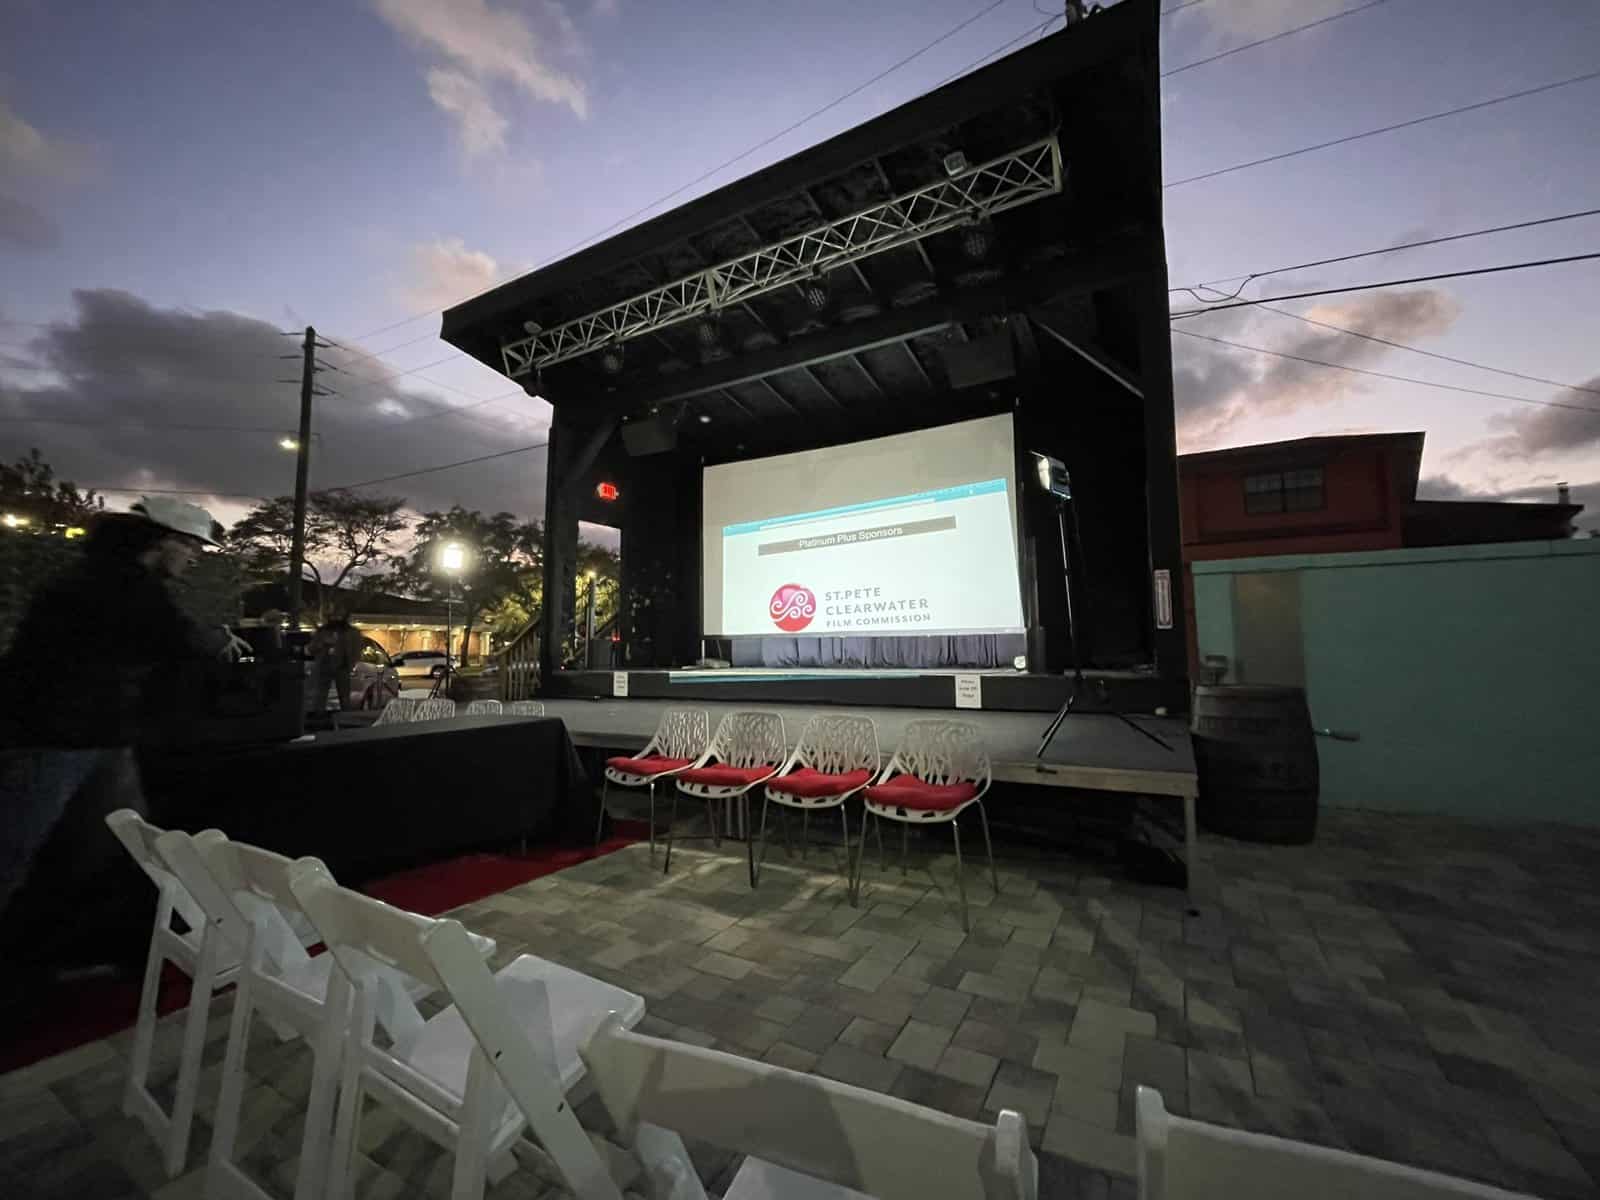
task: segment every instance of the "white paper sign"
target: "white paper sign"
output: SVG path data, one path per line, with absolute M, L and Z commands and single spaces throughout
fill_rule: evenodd
M 1154 574 L 1154 604 L 1157 629 L 1173 629 L 1172 579 L 1170 569 L 1155 569 Z
M 981 683 L 982 677 L 977 674 L 956 674 L 955 679 L 955 708 L 977 709 L 982 709 Z
M 613 672 L 613 697 L 627 697 L 629 693 L 627 672 Z

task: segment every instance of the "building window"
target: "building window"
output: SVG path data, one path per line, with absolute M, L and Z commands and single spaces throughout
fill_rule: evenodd
M 1290 512 L 1304 512 L 1321 510 L 1325 505 L 1324 476 L 1322 468 L 1308 468 L 1299 470 L 1248 475 L 1244 479 L 1245 513 L 1254 515 Z

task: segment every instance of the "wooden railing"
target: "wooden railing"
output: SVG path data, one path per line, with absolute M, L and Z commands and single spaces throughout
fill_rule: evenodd
M 535 617 L 504 648 L 494 653 L 499 662 L 500 697 L 503 702 L 534 698 L 538 683 L 539 631 L 540 621 Z

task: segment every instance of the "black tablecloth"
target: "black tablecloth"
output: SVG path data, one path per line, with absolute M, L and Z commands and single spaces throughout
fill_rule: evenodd
M 314 740 L 228 750 L 152 753 L 143 760 L 145 789 L 154 824 L 191 831 L 217 827 L 229 836 L 290 856 L 315 855 L 345 884 L 358 884 L 378 875 L 480 848 L 577 836 L 594 821 L 592 792 L 561 720 L 485 716 L 319 733 Z

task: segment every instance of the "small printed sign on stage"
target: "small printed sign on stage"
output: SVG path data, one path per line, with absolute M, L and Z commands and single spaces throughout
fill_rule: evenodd
M 1153 571 L 1154 581 L 1154 603 L 1157 629 L 1173 629 L 1172 585 L 1170 569 L 1157 569 Z
M 954 676 L 955 696 L 955 708 L 982 709 L 982 676 L 974 673 L 959 673 Z
M 628 677 L 628 672 L 617 671 L 612 673 L 612 693 L 614 697 L 626 698 L 629 694 Z

